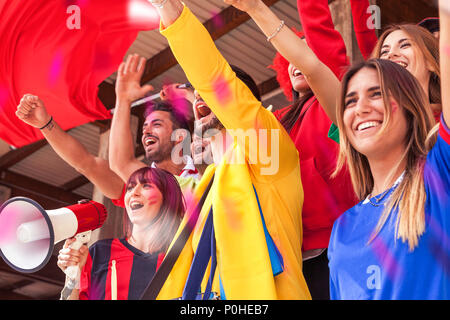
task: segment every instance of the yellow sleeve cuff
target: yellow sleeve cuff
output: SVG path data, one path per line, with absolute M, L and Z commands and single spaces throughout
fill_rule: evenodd
M 177 20 L 167 27 L 163 25 L 162 21 L 160 21 L 160 33 L 167 38 L 172 34 L 175 32 L 175 33 L 186 24 L 187 20 L 188 20 L 189 14 L 192 15 L 192 13 L 188 7 L 183 3 L 183 10 L 181 14 L 177 19 Z

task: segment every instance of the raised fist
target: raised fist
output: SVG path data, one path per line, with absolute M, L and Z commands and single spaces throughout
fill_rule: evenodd
M 16 112 L 16 116 L 24 122 L 34 127 L 40 128 L 46 125 L 49 121 L 51 117 L 47 112 L 44 104 L 41 99 L 36 96 L 29 94 L 25 94 L 21 100 Z

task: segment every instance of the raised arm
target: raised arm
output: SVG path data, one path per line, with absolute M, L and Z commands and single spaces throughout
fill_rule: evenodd
M 329 7 L 328 0 L 297 0 L 297 6 L 301 23 L 308 45 L 322 62 L 328 66 L 335 74 L 339 78 L 341 78 L 345 67 L 349 65 L 345 44 L 341 35 L 334 27 L 334 25 Z M 370 4 L 368 0 L 350 0 L 354 28 L 357 41 L 360 50 L 365 60 L 369 58 L 377 41 L 377 37 L 375 31 L 375 26 L 368 28 L 372 18 L 368 10 Z
M 59 156 L 96 186 L 106 196 L 111 199 L 116 199 L 120 197 L 123 188 L 123 184 L 121 180 L 109 167 L 108 161 L 89 153 L 86 149 L 80 142 L 63 130 L 60 127 L 52 117 L 48 114 L 44 104 L 38 97 L 27 93 L 21 100 L 16 112 L 17 117 L 26 123 L 36 128 L 41 128 L 45 126 L 41 131 L 48 142 Z
M 111 168 L 125 183 L 131 174 L 138 169 L 147 166 L 135 157 L 134 146 L 130 124 L 131 119 L 130 112 L 132 101 L 136 100 L 142 97 L 149 91 L 153 89 L 151 85 L 145 85 L 141 87 L 140 82 L 145 66 L 145 58 L 141 58 L 137 54 L 128 56 L 127 60 L 120 65 L 117 73 L 116 88 L 116 107 L 112 121 L 111 128 L 109 152 L 109 156 Z
M 207 30 L 191 11 L 178 0 L 166 0 L 163 8 L 159 8 L 162 23 L 161 32 L 168 40 L 171 49 L 190 82 L 226 129 L 228 134 L 236 138 L 238 143 L 245 152 L 245 156 L 255 175 L 259 172 L 263 179 L 273 179 L 275 175 L 283 175 L 298 165 L 298 156 L 295 146 L 279 122 L 270 111 L 266 110 L 254 96 L 248 87 L 238 78 L 222 55 L 220 54 Z M 277 163 L 276 159 L 264 159 L 263 151 L 274 157 L 283 154 L 285 158 Z M 275 163 L 278 168 L 272 167 Z M 288 156 L 296 154 L 292 157 Z
M 297 6 L 300 20 L 307 44 L 316 55 L 318 59 L 331 69 L 338 78 L 341 78 L 345 67 L 349 65 L 349 61 L 347 56 L 345 44 L 341 35 L 334 27 L 333 21 L 327 0 L 297 0 Z
M 450 126 L 450 5 L 447 0 L 440 0 L 439 3 L 440 25 L 440 63 L 441 73 L 442 111 L 444 120 L 447 126 Z
M 372 52 L 376 44 L 378 39 L 375 30 L 375 26 L 369 28 L 368 21 L 371 21 L 372 18 L 378 18 L 376 15 L 381 13 L 380 12 L 368 10 L 370 6 L 369 0 L 350 0 L 353 20 L 353 24 L 358 45 L 361 53 L 365 59 L 369 59 Z M 377 6 L 372 7 L 376 10 Z M 376 16 L 372 17 L 371 14 Z
M 330 119 L 334 122 L 336 121 L 336 113 L 335 108 L 339 94 L 340 84 L 339 80 L 336 76 L 316 55 L 308 46 L 305 42 L 300 39 L 290 28 L 282 25 L 280 19 L 260 0 L 223 0 L 227 3 L 231 4 L 237 8 L 248 13 L 268 38 L 275 48 L 291 63 L 303 73 L 307 80 L 309 85 Z

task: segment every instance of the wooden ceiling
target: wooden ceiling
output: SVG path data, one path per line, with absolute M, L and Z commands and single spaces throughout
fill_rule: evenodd
M 438 17 L 437 0 L 377 0 L 377 4 L 381 10 L 381 18 L 382 26 L 384 26 L 395 23 L 400 23 L 404 22 L 417 23 L 428 17 Z

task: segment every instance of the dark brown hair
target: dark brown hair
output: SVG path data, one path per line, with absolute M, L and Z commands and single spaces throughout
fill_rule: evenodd
M 192 127 L 189 122 L 185 114 L 182 113 L 179 109 L 174 107 L 173 102 L 168 100 L 166 101 L 148 103 L 144 112 L 144 118 L 146 118 L 152 113 L 156 111 L 163 111 L 169 113 L 172 124 L 172 130 L 181 129 L 186 129 L 192 133 Z M 186 108 L 189 108 L 188 104 L 186 104 Z
M 280 120 L 280 122 L 289 134 L 292 129 L 297 121 L 298 121 L 303 108 L 310 106 L 304 104 L 308 101 L 315 95 L 310 88 L 308 91 L 304 93 L 301 97 L 295 100 L 293 104 L 288 111 L 283 114 Z M 295 92 L 293 95 L 295 96 Z

